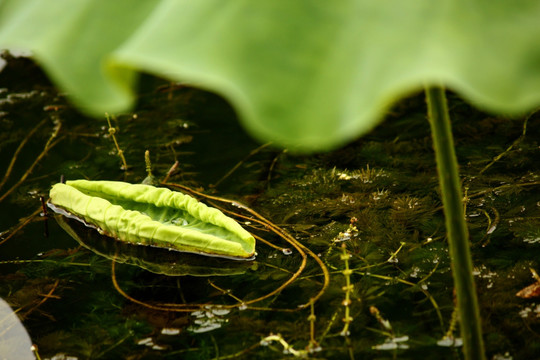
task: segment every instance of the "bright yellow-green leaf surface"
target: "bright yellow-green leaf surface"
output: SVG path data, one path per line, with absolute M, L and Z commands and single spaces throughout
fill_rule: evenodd
M 217 209 L 209 207 L 193 198 L 182 193 L 143 184 L 132 184 L 115 181 L 100 181 L 74 180 L 56 184 L 51 188 L 49 205 L 53 210 L 70 217 L 74 217 L 97 229 L 106 235 L 128 243 L 151 246 L 201 254 L 243 259 L 252 259 L 255 255 L 255 238 L 235 221 Z
M 53 79 L 81 107 L 93 115 L 124 110 L 133 102 L 132 88 L 138 71 L 146 71 L 217 92 L 229 100 L 238 111 L 243 123 L 257 138 L 302 151 L 323 150 L 338 146 L 359 136 L 375 126 L 388 106 L 409 92 L 431 84 L 444 84 L 481 108 L 497 112 L 514 113 L 527 111 L 540 104 L 540 2 L 536 0 L 501 1 L 497 0 L 392 0 L 384 1 L 362 0 L 276 0 L 270 1 L 224 0 L 57 0 L 50 2 L 39 0 L 0 0 L 0 47 L 33 49 L 35 57 Z

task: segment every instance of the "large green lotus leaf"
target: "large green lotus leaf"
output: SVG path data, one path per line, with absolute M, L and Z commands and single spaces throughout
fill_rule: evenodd
M 482 108 L 493 111 L 511 113 L 527 111 L 540 104 L 540 2 L 536 0 L 503 1 L 499 0 L 395 0 L 381 1 L 359 0 L 284 0 L 262 1 L 245 0 L 97 1 L 75 1 L 7 0 L 0 21 L 0 46 L 24 45 L 35 51 L 36 57 L 63 88 L 67 89 L 74 99 L 94 113 L 123 110 L 130 101 L 129 89 L 133 80 L 132 69 L 152 72 L 175 80 L 186 81 L 222 94 L 234 105 L 247 128 L 259 138 L 302 150 L 326 149 L 337 146 L 360 135 L 373 127 L 392 103 L 409 92 L 431 84 L 445 84 Z
M 101 116 L 107 111 L 114 112 L 127 109 L 133 102 L 132 88 L 134 84 L 135 74 L 132 70 L 120 67 L 114 69 L 106 68 L 105 63 L 110 53 L 123 43 L 145 20 L 159 0 L 132 1 L 128 0 L 56 0 L 52 1 L 26 0 L 4 1 L 0 0 L 0 48 L 32 50 L 35 57 L 61 89 L 67 92 L 72 99 L 88 113 Z

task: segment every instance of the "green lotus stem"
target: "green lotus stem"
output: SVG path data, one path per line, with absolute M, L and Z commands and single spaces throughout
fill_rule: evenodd
M 484 360 L 485 358 L 478 302 L 472 271 L 473 270 L 468 238 L 468 233 L 464 215 L 461 186 L 458 171 L 458 165 L 455 153 L 450 121 L 444 89 L 440 86 L 426 89 L 429 120 L 431 127 L 444 209 L 454 281 L 457 294 L 457 300 L 460 317 L 461 331 L 464 346 L 463 351 L 467 360 Z

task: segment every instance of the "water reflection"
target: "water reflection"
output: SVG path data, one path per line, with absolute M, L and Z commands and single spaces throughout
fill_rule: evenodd
M 251 267 L 252 262 L 246 261 L 237 261 L 210 257 L 170 250 L 127 244 L 100 234 L 96 229 L 84 226 L 81 222 L 56 214 L 55 218 L 59 225 L 78 242 L 83 246 L 97 254 L 120 263 L 133 265 L 154 273 L 172 276 L 182 276 L 186 275 L 197 276 L 226 276 L 242 274 Z

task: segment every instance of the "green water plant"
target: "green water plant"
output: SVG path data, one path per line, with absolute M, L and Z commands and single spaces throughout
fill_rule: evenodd
M 340 334 L 343 336 L 349 336 L 350 333 L 349 328 L 351 323 L 353 319 L 350 315 L 350 305 L 352 304 L 351 297 L 351 293 L 355 287 L 351 282 L 351 276 L 353 272 L 349 266 L 349 262 L 350 254 L 347 252 L 345 244 L 342 244 L 342 253 L 340 259 L 344 261 L 345 268 L 342 272 L 344 276 L 346 281 L 346 285 L 342 287 L 342 288 L 345 293 L 345 298 L 342 303 L 344 307 L 344 316 L 343 318 L 344 326 Z
M 108 132 L 114 143 L 117 153 L 120 158 L 122 162 L 121 170 L 127 171 L 128 170 L 128 166 L 124 155 L 124 152 L 120 147 L 117 140 L 115 135 L 116 133 L 116 128 L 112 126 L 110 119 L 109 113 L 105 113 L 106 118 L 108 125 Z
M 54 185 L 50 192 L 50 207 L 56 211 L 77 218 L 108 236 L 130 243 L 166 248 L 188 252 L 242 259 L 252 259 L 255 255 L 255 239 L 235 221 L 218 210 L 207 206 L 188 195 L 162 188 L 141 184 L 131 184 L 123 182 L 75 180 Z
M 51 4 L 36 0 L 2 0 L 0 4 L 0 47 L 32 49 L 35 58 L 55 81 L 85 112 L 99 116 L 106 111 L 124 111 L 133 101 L 138 69 L 180 81 L 187 81 L 220 93 L 236 107 L 245 126 L 258 138 L 301 151 L 327 150 L 341 145 L 367 132 L 379 122 L 386 108 L 396 99 L 427 86 L 444 84 L 481 108 L 503 113 L 519 113 L 531 110 L 540 103 L 540 42 L 540 2 L 533 0 L 498 2 L 482 0 L 433 2 L 428 0 L 375 2 L 366 0 L 346 0 L 339 3 L 307 0 L 270 2 L 203 0 L 195 2 L 187 0 L 108 1 L 102 0 L 57 1 Z M 447 110 L 442 87 L 427 89 L 429 109 L 446 217 L 466 358 L 483 359 L 483 350 L 467 235 L 463 214 L 461 193 Z

